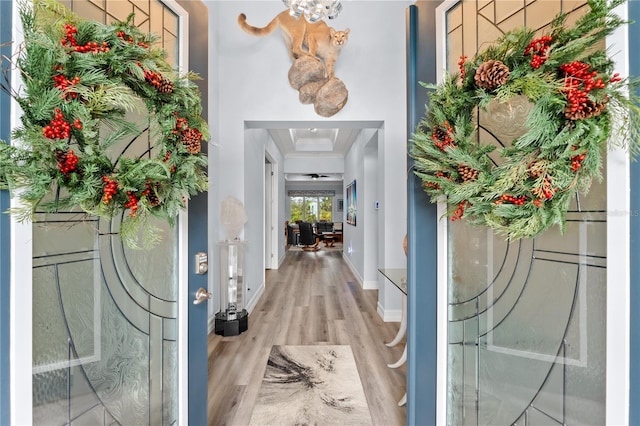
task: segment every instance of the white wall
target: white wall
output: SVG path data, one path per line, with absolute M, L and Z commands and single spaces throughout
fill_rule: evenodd
M 379 289 L 378 280 L 378 266 L 384 258 L 379 255 L 378 244 L 380 230 L 379 211 L 375 205 L 379 198 L 379 183 L 377 178 L 378 170 L 378 138 L 381 132 L 377 130 L 369 140 L 365 142 L 362 159 L 363 163 L 363 179 L 360 183 L 358 190 L 358 195 L 360 199 L 358 208 L 360 213 L 359 215 L 364 221 L 359 225 L 363 227 L 364 234 L 363 251 L 364 255 L 363 276 L 363 288 L 368 289 Z M 382 296 L 384 289 L 378 295 Z
M 258 155 L 244 153 L 248 149 L 256 149 L 256 142 L 245 141 L 245 121 L 300 121 L 307 122 L 378 121 L 384 124 L 384 138 L 379 147 L 379 173 L 385 178 L 380 189 L 381 208 L 378 215 L 383 231 L 378 240 L 383 256 L 378 267 L 401 267 L 405 265 L 404 253 L 386 245 L 400 243 L 406 231 L 406 72 L 405 49 L 405 10 L 411 1 L 345 1 L 342 14 L 330 24 L 337 29 L 350 28 L 350 38 L 335 66 L 336 76 L 344 82 L 349 92 L 349 99 L 343 109 L 331 118 L 324 118 L 315 114 L 312 106 L 299 103 L 297 91 L 290 87 L 287 76 L 291 64 L 281 35 L 276 33 L 263 37 L 247 35 L 237 25 L 237 14 L 244 12 L 250 25 L 263 26 L 284 8 L 280 1 L 210 1 L 212 57 L 210 105 L 215 111 L 211 137 L 217 145 L 210 151 L 212 165 L 210 202 L 212 242 L 224 238 L 224 231 L 219 226 L 219 202 L 230 194 L 244 201 L 247 211 L 261 210 L 261 200 L 249 196 L 263 180 L 262 169 L 251 169 L 244 160 L 256 160 Z M 250 246 L 263 247 L 263 242 L 252 237 L 259 224 L 248 223 L 244 230 Z M 395 300 L 385 298 L 381 303 L 388 309 L 400 309 L 400 295 Z M 260 280 L 257 270 L 246 274 L 248 280 Z M 255 288 L 258 282 L 248 282 L 249 288 Z M 256 260 L 265 257 L 256 253 Z M 362 246 L 353 248 L 361 253 Z M 385 205 L 394 207 L 385 211 Z M 345 224 L 345 233 L 351 227 Z
M 247 287 L 247 300 L 251 301 L 254 295 L 264 284 L 265 271 L 264 262 L 265 233 L 264 210 L 265 158 L 264 151 L 266 130 L 250 129 L 245 132 L 245 142 L 249 148 L 244 150 L 244 166 L 246 170 L 245 178 L 244 201 L 248 220 L 244 227 L 244 237 L 246 241 L 245 262 L 245 280 Z
M 364 168 L 365 145 L 377 131 L 369 128 L 360 133 L 345 158 L 345 177 L 344 175 L 345 188 L 355 182 L 356 220 L 354 225 L 345 222 L 343 226 L 343 236 L 344 258 L 349 264 L 352 270 L 357 276 L 359 281 L 364 285 L 365 277 L 365 227 L 367 220 L 364 209 L 364 195 L 366 186 Z M 345 212 L 348 207 L 345 189 Z
M 331 181 L 324 183 L 310 183 L 291 181 L 293 182 L 285 182 L 285 195 L 286 199 L 284 203 L 285 216 L 285 220 L 290 220 L 290 199 L 288 193 L 289 190 L 333 190 L 335 194 L 332 206 L 332 216 L 334 222 L 343 221 L 343 212 L 337 212 L 337 199 L 344 199 L 343 192 L 343 186 L 342 182 Z
M 325 173 L 344 173 L 344 160 L 342 156 L 336 153 L 335 157 L 324 157 L 318 158 L 311 155 L 300 157 L 290 157 L 285 160 L 285 173 L 307 173 L 310 169 L 314 172 Z

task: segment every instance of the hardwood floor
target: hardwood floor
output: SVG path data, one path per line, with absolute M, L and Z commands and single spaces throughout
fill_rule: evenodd
M 351 345 L 374 424 L 388 426 L 405 425 L 406 413 L 405 407 L 398 407 L 397 403 L 405 392 L 406 365 L 396 369 L 387 368 L 387 364 L 397 361 L 402 354 L 404 342 L 390 349 L 383 344 L 393 339 L 400 323 L 384 323 L 377 313 L 377 290 L 362 290 L 339 251 L 321 251 L 315 252 L 289 251 L 280 269 L 267 271 L 265 292 L 249 317 L 248 330 L 238 336 L 221 337 L 212 333 L 209 337 L 209 425 L 248 425 L 257 396 L 272 345 Z

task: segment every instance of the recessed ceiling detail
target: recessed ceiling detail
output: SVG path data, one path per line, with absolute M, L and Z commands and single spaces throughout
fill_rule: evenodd
M 270 136 L 275 143 L 284 158 L 294 158 L 307 157 L 344 158 L 362 130 L 371 128 L 375 129 L 381 126 L 380 122 L 371 123 L 371 122 L 340 123 L 340 127 L 326 127 L 325 123 L 306 122 L 302 125 L 296 126 L 289 122 L 250 122 L 247 128 L 260 128 L 268 130 Z M 328 142 L 316 143 L 304 142 L 309 139 L 327 139 L 331 141 L 331 150 Z M 314 173 L 321 170 L 313 170 Z
M 311 128 L 307 129 L 289 129 L 294 146 L 294 150 L 297 152 L 330 152 L 334 150 L 338 129 L 324 129 Z
M 287 182 L 296 181 L 324 185 L 331 182 L 342 182 L 343 178 L 345 157 L 349 152 L 352 146 L 364 131 L 363 138 L 370 139 L 367 146 L 372 146 L 373 136 L 377 130 L 382 128 L 384 122 L 378 121 L 364 121 L 334 122 L 312 121 L 301 122 L 267 121 L 250 121 L 245 123 L 246 129 L 258 129 L 267 130 L 269 136 L 276 146 L 284 161 L 284 166 L 282 171 Z

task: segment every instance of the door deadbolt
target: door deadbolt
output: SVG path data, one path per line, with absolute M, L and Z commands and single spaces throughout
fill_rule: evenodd
M 199 252 L 195 254 L 195 273 L 198 274 L 206 274 L 208 270 L 208 257 L 207 253 L 203 252 Z

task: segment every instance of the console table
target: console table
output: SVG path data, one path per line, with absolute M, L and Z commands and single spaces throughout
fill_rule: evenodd
M 388 347 L 392 347 L 398 344 L 402 339 L 406 333 L 407 323 L 407 272 L 406 268 L 381 268 L 377 269 L 402 292 L 402 309 L 401 320 L 398 332 L 392 341 L 386 344 Z M 388 365 L 389 368 L 398 368 L 406 362 L 407 354 L 406 344 L 403 353 L 399 360 L 394 363 Z M 406 404 L 406 392 L 397 405 L 402 406 Z

